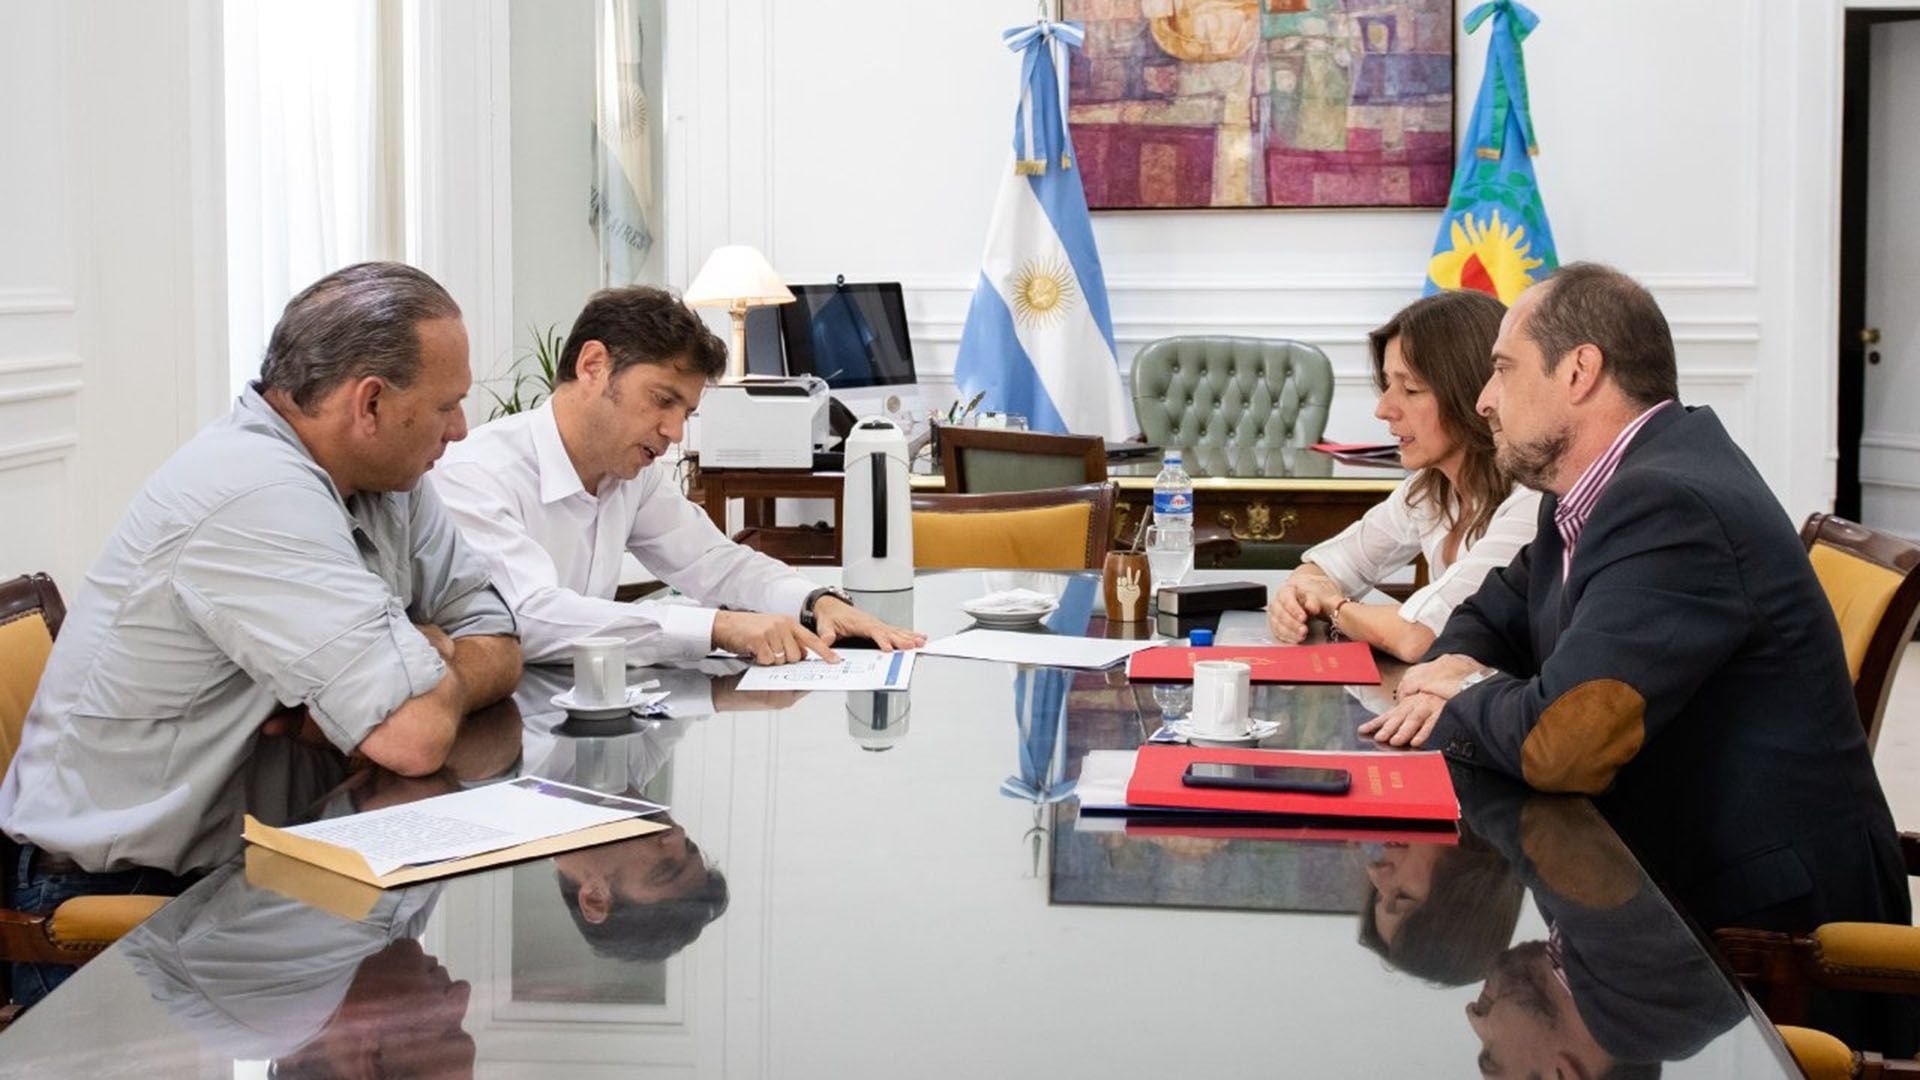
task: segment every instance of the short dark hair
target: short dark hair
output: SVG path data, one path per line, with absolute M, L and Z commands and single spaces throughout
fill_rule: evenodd
M 632 961 L 662 961 L 675 955 L 699 937 L 705 927 L 725 912 L 730 898 L 725 876 L 716 868 L 708 866 L 705 880 L 695 892 L 667 900 L 644 904 L 625 902 L 616 896 L 606 918 L 598 923 L 589 922 L 581 912 L 579 901 L 580 884 L 557 874 L 561 895 L 581 935 L 597 956 Z
M 575 380 L 578 357 L 587 341 L 600 341 L 613 360 L 611 375 L 637 364 L 676 365 L 714 380 L 726 371 L 727 346 L 708 329 L 700 317 L 669 291 L 643 285 L 602 290 L 593 295 L 579 314 L 564 345 L 556 371 L 556 383 Z
M 301 411 L 309 413 L 321 398 L 346 381 L 375 375 L 400 388 L 410 387 L 419 374 L 421 355 L 417 323 L 461 316 L 459 306 L 440 284 L 419 269 L 395 262 L 365 262 L 337 270 L 308 286 L 288 302 L 264 353 L 260 377 L 261 390 L 277 389 L 287 394 Z
M 1669 325 L 1654 298 L 1643 286 L 1617 269 L 1590 262 L 1576 262 L 1560 267 L 1539 286 L 1543 290 L 1528 318 L 1524 331 L 1543 351 L 1546 369 L 1550 374 L 1567 354 L 1583 344 L 1594 344 L 1602 353 L 1604 369 L 1630 400 L 1644 408 L 1678 397 L 1675 350 Z

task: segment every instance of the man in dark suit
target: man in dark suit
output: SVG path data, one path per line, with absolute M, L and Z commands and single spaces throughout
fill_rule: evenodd
M 1789 518 L 1710 408 L 1679 405 L 1671 332 L 1650 294 L 1626 276 L 1605 267 L 1575 263 L 1523 294 L 1505 317 L 1479 410 L 1492 420 L 1500 464 L 1517 480 L 1546 492 L 1534 541 L 1455 613 L 1423 663 L 1405 674 L 1397 706 L 1360 729 L 1386 744 L 1439 747 L 1449 756 L 1519 777 L 1538 790 L 1587 793 L 1692 916 L 1704 925 L 1803 931 L 1830 920 L 1909 922 L 1910 906 L 1899 842 L 1858 721 L 1837 623 Z

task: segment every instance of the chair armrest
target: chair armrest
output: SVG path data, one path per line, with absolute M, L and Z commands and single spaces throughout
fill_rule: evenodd
M 1848 1080 L 1857 1075 L 1858 1060 L 1852 1050 L 1839 1039 L 1823 1031 L 1791 1025 L 1778 1025 L 1776 1029 L 1797 1064 L 1809 1080 Z
M 1920 994 L 1920 928 L 1878 923 L 1836 922 L 1820 926 L 1814 931 L 1815 959 L 1825 979 L 1870 980 L 1873 985 L 1858 988 L 1901 994 Z
M 92 895 L 73 898 L 59 905 L 51 915 L 48 931 L 50 938 L 59 945 L 75 948 L 103 948 L 123 936 L 169 901 L 170 897 L 141 895 Z

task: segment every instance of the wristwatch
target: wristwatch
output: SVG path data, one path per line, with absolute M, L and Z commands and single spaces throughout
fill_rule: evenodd
M 1488 679 L 1498 672 L 1493 667 L 1485 667 L 1468 674 L 1461 679 L 1456 693 L 1462 692 Z
M 817 632 L 815 608 L 818 601 L 825 596 L 833 596 L 852 607 L 852 598 L 844 589 L 829 586 L 816 589 L 808 595 L 803 603 L 799 619 L 804 628 L 811 632 Z

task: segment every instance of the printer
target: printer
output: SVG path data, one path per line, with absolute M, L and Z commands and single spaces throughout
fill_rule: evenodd
M 741 380 L 717 383 L 707 388 L 696 413 L 697 427 L 690 440 L 704 468 L 813 468 L 814 451 L 829 440 L 829 396 L 827 384 L 816 376 L 766 377 L 749 376 Z

